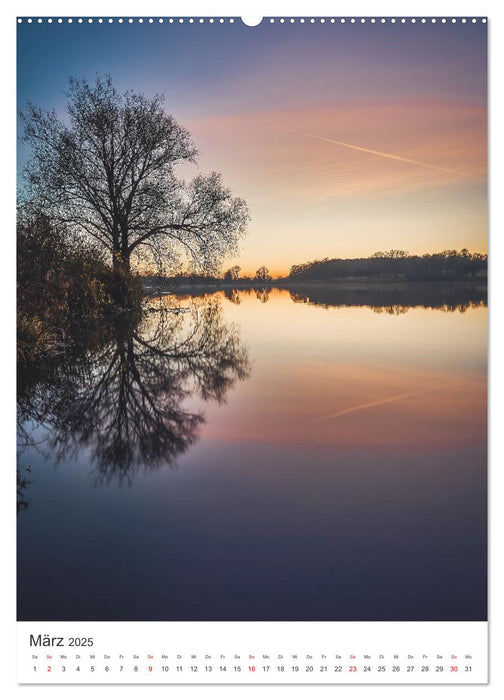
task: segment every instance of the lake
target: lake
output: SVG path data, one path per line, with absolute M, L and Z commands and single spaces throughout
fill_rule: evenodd
M 332 298 L 330 293 L 268 289 L 219 291 L 194 297 L 149 298 L 144 319 L 125 319 L 82 338 L 76 348 L 19 380 L 18 549 L 18 620 L 486 620 L 486 369 L 487 311 L 485 302 L 470 295 L 462 302 L 398 303 Z

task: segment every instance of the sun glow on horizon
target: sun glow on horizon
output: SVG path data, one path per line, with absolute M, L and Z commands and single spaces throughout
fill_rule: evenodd
M 287 274 L 291 265 L 318 259 L 367 257 L 379 250 L 403 249 L 415 254 L 462 248 L 487 253 L 487 186 L 486 25 L 422 26 L 382 27 L 319 24 L 315 27 L 260 25 L 252 30 L 237 23 L 208 31 L 185 24 L 170 28 L 170 41 L 166 41 L 167 26 L 127 28 L 136 35 L 134 43 L 123 31 L 111 34 L 108 43 L 99 39 L 102 26 L 73 27 L 71 38 L 49 25 L 36 35 L 28 25 L 19 25 L 18 101 L 21 108 L 29 99 L 45 108 L 63 110 L 66 75 L 93 77 L 97 69 L 111 75 L 121 90 L 139 90 L 148 95 L 165 94 L 165 107 L 190 133 L 200 153 L 199 163 L 186 170 L 189 179 L 199 172 L 219 171 L 232 193 L 247 200 L 252 217 L 238 255 L 223 262 L 223 270 L 236 264 L 249 276 L 264 264 L 274 277 Z M 98 47 L 96 55 L 87 48 L 92 37 Z M 64 66 L 59 59 L 63 49 L 66 57 Z

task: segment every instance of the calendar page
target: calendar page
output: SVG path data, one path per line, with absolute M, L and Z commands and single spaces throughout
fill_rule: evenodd
M 18 183 L 17 238 L 17 675 L 20 684 L 485 684 L 487 672 L 487 20 L 479 16 L 19 16 L 17 21 Z

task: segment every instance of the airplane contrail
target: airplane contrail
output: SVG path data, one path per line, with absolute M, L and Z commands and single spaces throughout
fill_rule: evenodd
M 343 142 L 310 134 L 307 134 L 308 137 L 319 140 L 339 145 L 351 149 L 372 154 L 390 159 L 412 164 L 440 171 L 459 174 L 458 175 L 468 176 L 467 174 L 455 169 L 447 168 L 410 159 L 395 155 L 374 150 L 350 144 Z
M 390 403 L 396 402 L 404 399 L 419 395 L 436 391 L 442 388 L 445 388 L 454 384 L 454 382 L 448 382 L 427 389 L 423 389 L 392 396 L 387 398 L 363 404 L 360 404 L 319 418 L 315 418 L 309 422 L 314 423 L 318 423 L 347 414 Z

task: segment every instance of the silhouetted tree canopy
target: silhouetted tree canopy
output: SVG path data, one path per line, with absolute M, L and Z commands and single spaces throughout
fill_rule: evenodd
M 363 278 L 367 277 L 384 278 L 399 278 L 415 281 L 443 281 L 486 278 L 487 264 L 487 255 L 479 253 L 470 253 L 466 248 L 460 251 L 451 250 L 421 255 L 410 255 L 407 251 L 401 250 L 380 251 L 368 258 L 338 259 L 325 259 L 294 265 L 290 269 L 289 279 L 329 281 L 344 278 Z
M 224 273 L 224 279 L 228 281 L 235 281 L 239 278 L 239 274 L 241 270 L 241 266 L 235 265 L 230 268 Z
M 255 274 L 255 279 L 258 280 L 270 280 L 273 278 L 270 274 L 269 270 L 266 266 L 262 265 L 264 266 L 259 267 Z
M 141 254 L 151 260 L 162 257 L 175 258 L 183 251 L 196 269 L 215 271 L 224 257 L 237 252 L 237 240 L 244 235 L 249 216 L 246 201 L 231 194 L 218 173 L 200 174 L 187 183 L 176 176 L 176 165 L 196 162 L 197 150 L 188 131 L 163 109 L 163 96 L 149 97 L 130 91 L 120 95 L 109 76 L 103 79 L 98 76 L 93 85 L 84 79 L 69 78 L 67 120 L 61 121 L 54 110 L 45 111 L 29 103 L 21 117 L 24 123 L 24 139 L 32 147 L 32 157 L 26 168 L 27 193 L 53 220 L 65 223 L 76 236 L 86 235 L 111 254 L 115 266 L 129 271 L 131 256 Z

